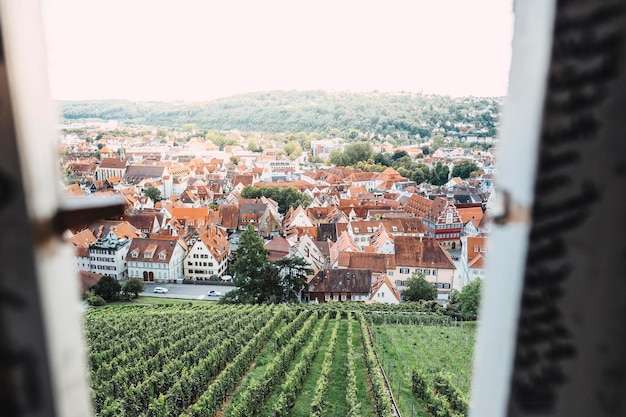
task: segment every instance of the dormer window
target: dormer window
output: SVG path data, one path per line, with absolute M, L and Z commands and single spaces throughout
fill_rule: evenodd
M 355 233 L 359 233 L 359 228 L 357 227 L 355 227 L 354 230 Z
M 138 252 L 134 250 L 131 252 L 131 256 L 134 258 L 137 258 L 138 256 Z
M 372 228 L 371 227 L 367 227 L 367 232 L 370 233 L 372 232 Z
M 159 253 L 159 259 L 164 260 L 166 256 L 166 254 L 162 252 L 163 253 Z

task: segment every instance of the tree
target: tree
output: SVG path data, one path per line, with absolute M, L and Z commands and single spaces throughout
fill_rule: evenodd
M 274 264 L 279 271 L 282 294 L 281 301 L 284 302 L 294 302 L 299 301 L 299 297 L 306 284 L 307 275 L 312 273 L 310 266 L 303 258 L 292 256 L 282 258 L 276 261 Z
M 440 186 L 444 184 L 448 181 L 449 171 L 448 166 L 438 162 L 430 173 L 430 183 L 433 185 Z
M 144 189 L 144 195 L 147 196 L 155 203 L 162 200 L 161 193 L 159 189 L 153 186 L 150 186 Z
M 234 165 L 239 165 L 239 160 L 236 156 L 232 155 L 231 157 L 230 155 L 230 162 Z
M 403 300 L 406 301 L 433 300 L 437 297 L 437 289 L 425 279 L 424 273 L 413 273 L 407 282 L 407 286 L 402 295 Z
M 167 136 L 168 133 L 167 129 L 163 128 L 158 128 L 156 132 L 156 135 L 159 137 L 163 137 Z
M 477 278 L 473 281 L 464 287 L 460 293 L 455 297 L 458 302 L 458 307 L 461 317 L 466 320 L 477 320 L 480 303 L 482 279 Z
M 98 282 L 94 287 L 94 293 L 102 298 L 107 301 L 117 298 L 121 289 L 121 285 L 120 284 L 115 277 L 104 275 Z
M 233 264 L 230 269 L 234 274 L 234 283 L 243 291 L 251 295 L 255 293 L 255 287 L 263 271 L 263 267 L 269 261 L 269 254 L 262 241 L 252 225 L 248 225 L 245 231 L 240 235 L 236 260 Z M 253 297 L 252 302 L 256 302 Z
M 471 161 L 463 161 L 453 167 L 452 173 L 452 177 L 459 177 L 463 179 L 469 178 L 473 172 L 478 171 L 479 169 L 475 162 Z
M 123 284 L 121 288 L 125 296 L 129 296 L 130 294 L 134 294 L 134 298 L 138 298 L 138 293 L 144 291 L 144 282 L 137 278 L 131 278 Z

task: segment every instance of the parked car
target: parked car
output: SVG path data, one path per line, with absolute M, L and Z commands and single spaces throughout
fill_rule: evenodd
M 218 291 L 212 290 L 211 290 L 206 294 L 210 297 L 218 297 L 222 296 L 222 293 Z
M 168 289 L 163 287 L 155 287 L 154 289 L 154 293 L 166 294 L 168 291 Z

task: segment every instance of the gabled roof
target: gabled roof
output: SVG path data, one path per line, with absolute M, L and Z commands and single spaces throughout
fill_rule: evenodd
M 435 238 L 429 237 L 407 236 L 395 236 L 395 262 L 397 267 L 416 267 L 429 268 L 456 269 L 453 261 L 447 251 L 442 248 Z
M 291 246 L 288 240 L 281 237 L 277 236 L 265 244 L 265 248 L 269 251 L 270 261 L 275 261 L 283 257 L 288 256 Z
M 81 285 L 82 292 L 88 291 L 95 286 L 103 275 L 83 270 L 79 270 L 79 277 Z
M 239 206 L 237 205 L 223 204 L 219 206 L 219 222 L 222 227 L 229 229 L 237 229 L 239 224 Z
M 127 158 L 120 160 L 119 156 L 112 158 L 103 158 L 99 166 L 102 169 L 122 169 L 126 168 L 128 164 L 128 160 Z
M 160 224 L 159 217 L 162 219 L 162 214 L 154 212 L 151 213 L 146 213 L 128 214 L 123 216 L 123 220 L 127 221 L 135 227 L 140 230 L 147 230 L 151 233 L 155 223 Z
M 105 237 L 111 230 L 115 234 L 118 239 L 123 237 L 131 239 L 138 238 L 142 233 L 127 221 L 117 221 L 103 220 L 98 222 L 94 222 L 86 227 L 89 229 L 97 239 Z
M 371 287 L 371 271 L 367 269 L 360 269 L 353 268 L 349 269 L 328 269 L 319 271 L 308 281 L 309 292 L 317 292 L 350 293 L 369 294 Z
M 469 207 L 467 208 L 457 208 L 457 211 L 461 217 L 462 223 L 466 224 L 471 221 L 474 226 L 478 227 L 483 217 L 483 213 L 482 208 L 478 207 Z
M 375 301 L 375 295 L 381 288 L 385 284 L 389 289 L 394 297 L 400 302 L 401 300 L 401 296 L 399 292 L 395 286 L 391 282 L 386 274 L 381 276 L 380 276 L 374 284 L 372 284 L 371 293 L 369 300 L 371 301 Z
M 359 268 L 368 269 L 375 273 L 386 273 L 388 269 L 395 269 L 395 264 L 393 255 L 375 253 L 353 252 L 339 252 L 338 266 L 341 268 Z
M 124 182 L 131 184 L 136 184 L 145 179 L 150 178 L 161 178 L 166 171 L 166 167 L 162 166 L 152 166 L 132 165 L 127 167 L 124 176 Z
M 227 233 L 218 228 L 213 223 L 204 231 L 200 233 L 199 238 L 211 253 L 211 254 L 216 261 L 221 262 L 229 254 L 231 246 L 227 239 Z
M 487 237 L 474 236 L 476 237 L 468 237 L 466 243 L 467 261 L 468 265 L 475 264 L 475 258 L 482 258 L 481 265 L 484 261 L 485 254 L 487 251 Z M 474 268 L 482 268 L 482 266 L 471 266 Z
M 132 240 L 131 245 L 125 259 L 127 261 L 133 261 L 157 263 L 169 263 L 177 245 L 180 245 L 176 236 L 171 236 L 169 237 L 160 237 L 159 239 L 147 238 L 136 238 Z
M 67 239 L 76 247 L 81 248 L 88 248 L 90 244 L 95 242 L 97 240 L 91 230 L 86 229 L 74 234 L 71 238 Z

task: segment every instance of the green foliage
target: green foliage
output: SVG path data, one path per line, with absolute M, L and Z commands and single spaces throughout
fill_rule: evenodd
M 138 293 L 144 291 L 144 283 L 141 279 L 135 278 L 129 278 L 122 286 L 122 291 L 125 296 L 133 295 L 135 299 L 138 297 Z
M 103 275 L 93 289 L 95 294 L 103 298 L 104 300 L 109 301 L 118 298 L 121 288 L 120 284 L 115 277 L 107 275 Z
M 221 151 L 226 146 L 234 145 L 238 145 L 240 143 L 236 139 L 228 137 L 223 133 L 215 130 L 211 130 L 205 134 L 205 140 L 210 141 L 217 146 L 218 146 Z
M 343 151 L 337 149 L 337 150 L 332 151 L 329 157 L 331 164 L 338 166 L 355 166 L 358 162 L 367 161 L 373 157 L 374 153 L 371 144 L 368 142 L 355 142 L 345 146 Z
M 438 162 L 431 173 L 430 182 L 431 184 L 439 186 L 445 184 L 449 179 L 449 170 L 448 166 Z
M 97 296 L 92 296 L 87 298 L 86 300 L 89 305 L 97 307 L 98 306 L 102 306 L 106 304 L 106 302 L 102 297 L 95 295 Z
M 401 95 L 378 93 L 331 93 L 320 91 L 274 91 L 244 94 L 203 103 L 163 103 L 157 102 L 143 103 L 120 100 L 110 100 L 79 102 L 60 102 L 63 117 L 68 120 L 94 118 L 157 126 L 180 127 L 195 123 L 199 129 L 208 129 L 275 132 L 318 132 L 327 137 L 341 137 L 351 140 L 374 137 L 408 144 L 417 143 L 431 136 L 434 128 L 443 128 L 446 136 L 457 136 L 462 133 L 452 125 L 456 122 L 473 124 L 477 132 L 486 129 L 487 133 L 472 133 L 476 135 L 494 136 L 501 100 L 494 98 L 457 98 L 406 93 Z M 304 151 L 310 149 L 310 138 L 296 137 Z M 226 144 L 220 139 L 213 142 L 221 148 Z M 440 139 L 433 148 L 444 143 Z
M 278 204 L 278 211 L 282 214 L 286 213 L 290 207 L 295 208 L 299 206 L 308 207 L 312 200 L 309 196 L 299 191 L 293 187 L 282 188 L 274 187 L 256 187 L 249 185 L 242 189 L 241 196 L 245 198 L 260 198 L 261 196 L 269 198 L 277 202 Z
M 163 128 L 158 128 L 156 132 L 156 136 L 160 137 L 164 137 L 168 135 L 168 130 Z
M 462 318 L 466 320 L 477 320 L 480 305 L 482 280 L 477 278 L 469 284 L 465 286 L 462 290 L 455 298 L 458 302 L 459 310 Z
M 144 195 L 148 197 L 155 203 L 162 200 L 162 198 L 161 193 L 159 189 L 153 186 L 149 186 L 143 190 Z
M 263 242 L 252 225 L 249 225 L 240 235 L 237 253 L 237 259 L 232 265 L 230 269 L 234 274 L 234 279 L 235 285 L 241 288 L 250 288 L 256 279 L 262 272 L 264 266 L 269 260 L 269 255 L 267 250 L 264 246 Z
M 240 238 L 237 260 L 230 270 L 235 272 L 235 284 L 239 287 L 225 295 L 219 301 L 224 304 L 239 303 L 272 304 L 294 302 L 299 301 L 300 291 L 304 288 L 307 274 L 311 272 L 309 265 L 305 260 L 299 257 L 287 257 L 274 262 L 266 262 L 269 258 L 263 254 L 257 242 L 247 236 L 245 240 L 243 233 Z M 261 240 L 257 237 L 263 250 L 267 254 Z M 241 245 L 245 245 L 243 254 Z M 245 233 L 249 230 L 253 226 L 249 226 Z M 263 264 L 259 262 L 264 259 Z
M 437 295 L 437 289 L 425 279 L 424 273 L 413 273 L 407 282 L 407 288 L 403 292 L 402 297 L 404 301 L 434 300 Z
M 452 177 L 459 177 L 463 179 L 467 179 L 475 172 L 480 170 L 476 163 L 472 161 L 463 161 L 453 167 L 452 173 Z

